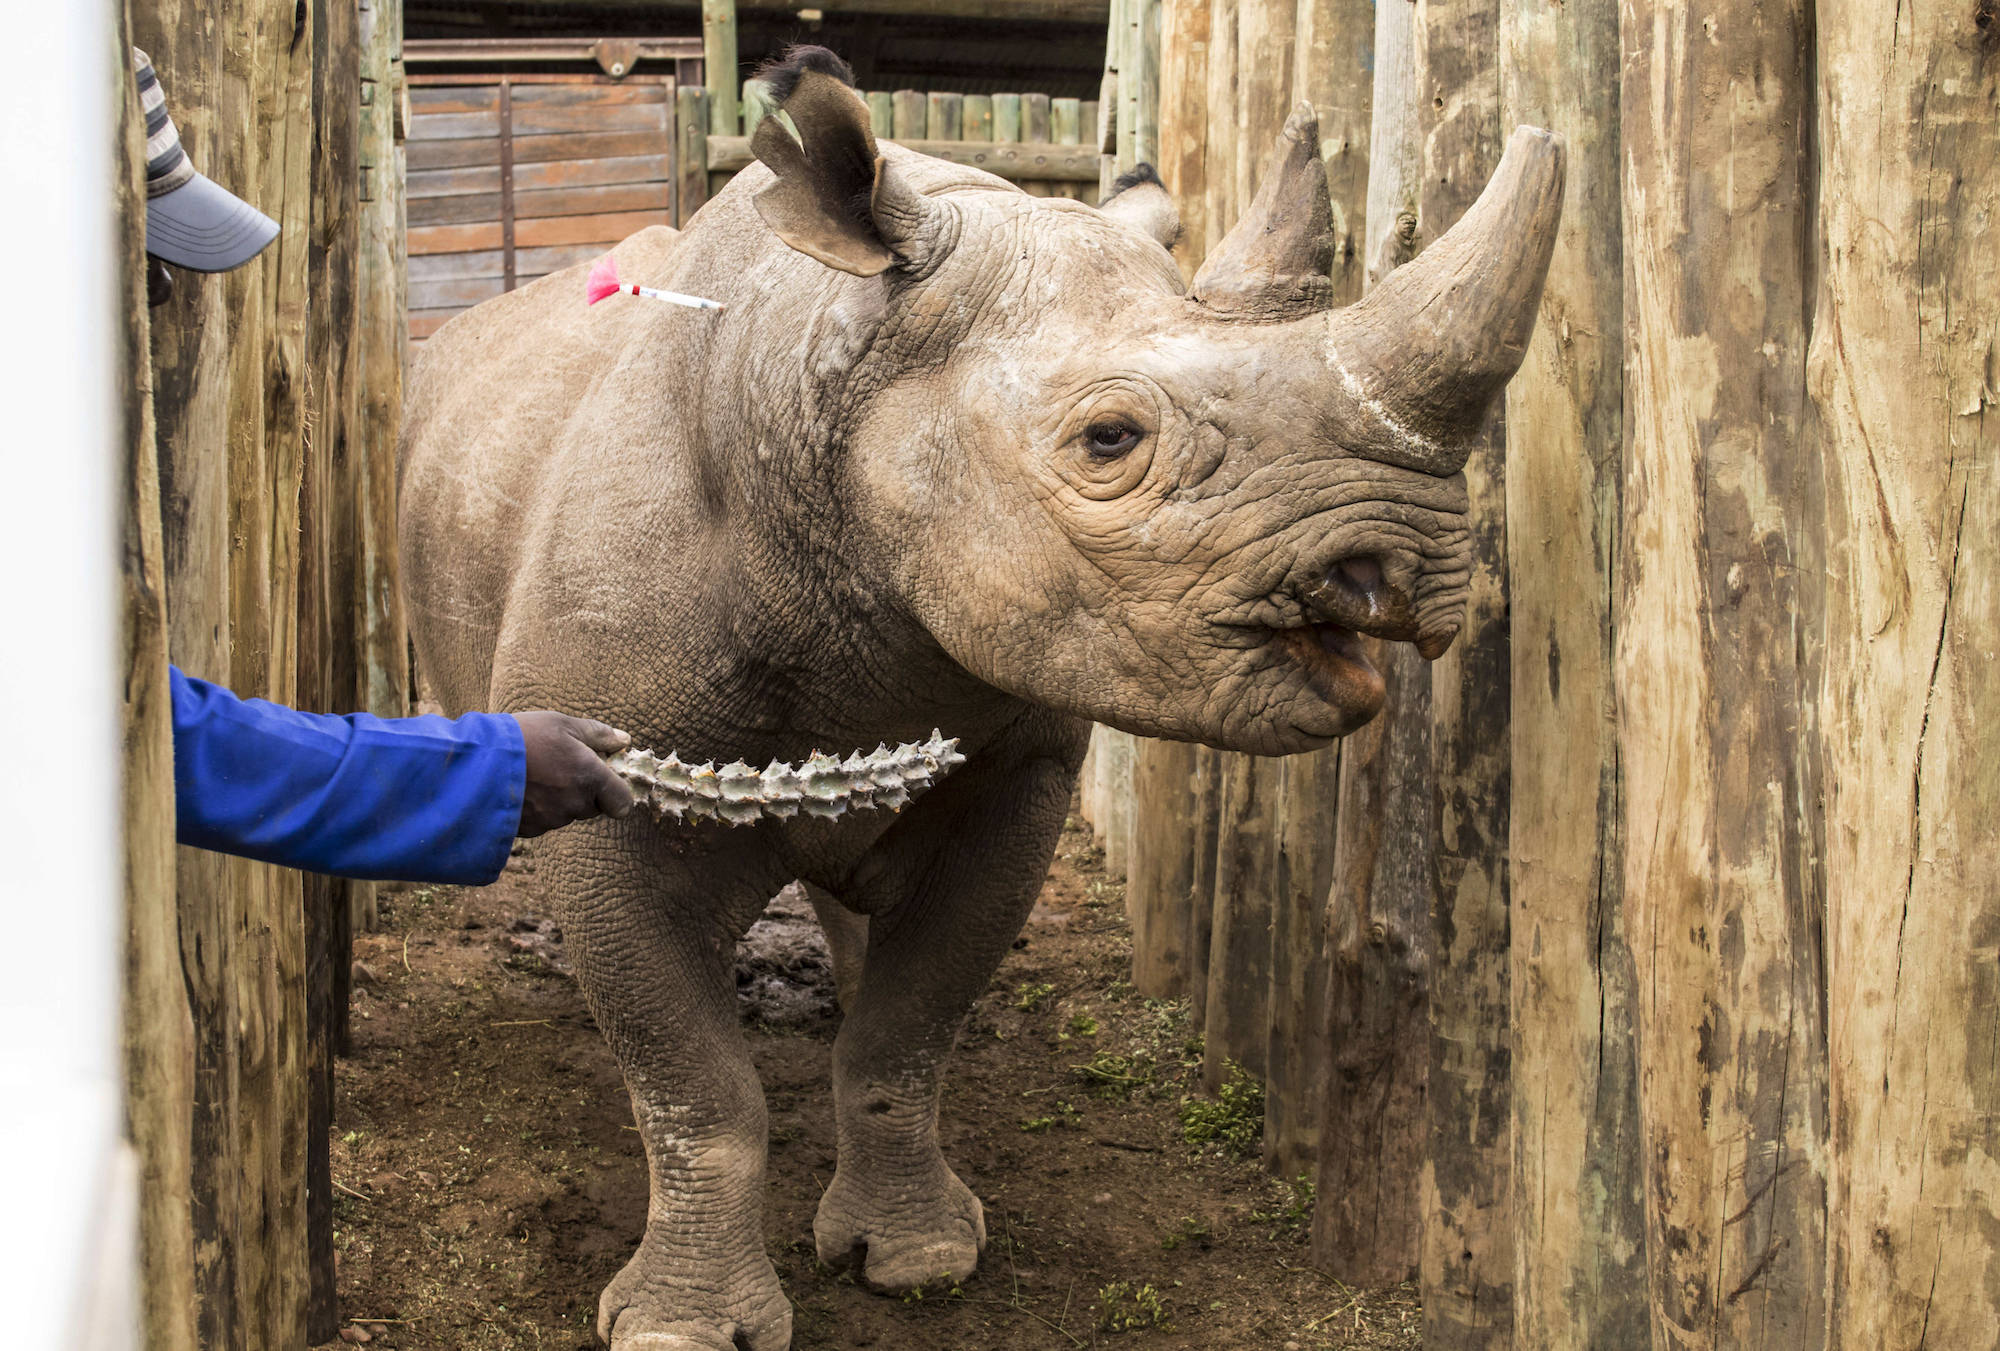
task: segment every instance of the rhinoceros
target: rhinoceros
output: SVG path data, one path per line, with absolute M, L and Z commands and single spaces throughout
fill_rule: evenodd
M 973 1272 L 987 1237 L 981 1207 L 938 1146 L 939 1080 L 961 1022 L 1026 921 L 1061 831 L 1091 724 L 1273 756 L 1320 748 L 1369 720 L 1384 698 L 1362 634 L 1440 654 L 1458 630 L 1471 567 L 1463 462 L 1531 334 L 1560 209 L 1563 149 L 1549 133 L 1520 129 L 1481 200 L 1460 223 L 1352 307 L 1331 307 L 1331 212 L 1312 109 L 1293 112 L 1251 207 L 1187 285 L 1169 252 L 1178 224 L 1158 180 L 1137 182 L 1099 206 L 1031 195 L 990 174 L 878 141 L 839 58 L 809 48 L 770 75 L 782 110 L 755 133 L 757 159 L 679 231 L 651 227 L 615 248 L 623 278 L 724 302 L 709 312 L 626 298 L 587 307 L 582 264 L 491 301 L 448 323 L 422 349 L 409 391 L 400 476 L 402 576 L 421 671 L 448 710 L 560 708 L 626 728 L 639 746 L 749 764 L 953 736 L 966 760 L 907 808 L 731 823 L 634 816 L 572 828 L 540 843 L 536 880 L 561 915 L 584 996 L 619 1059 L 645 1145 L 652 1200 L 639 1248 L 600 1296 L 598 1331 L 617 1351 L 784 1351 L 792 1322 L 759 1225 L 768 1125 L 759 1082 L 737 1024 L 732 947 L 776 891 L 804 881 L 829 935 L 845 1012 L 831 1056 L 839 1157 L 813 1226 L 819 1256 L 890 1293 Z

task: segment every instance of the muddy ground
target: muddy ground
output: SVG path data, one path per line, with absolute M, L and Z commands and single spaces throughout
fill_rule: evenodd
M 815 1206 L 835 1167 L 827 1058 L 838 1020 L 824 950 L 807 912 L 766 916 L 739 957 L 739 991 L 770 1104 L 771 1162 L 764 1217 L 768 1246 L 794 1308 L 798 1351 L 1063 1351 L 1067 1348 L 1416 1348 L 1420 1316 L 1413 1288 L 1351 1291 L 1305 1265 L 1306 1196 L 1216 1144 L 1190 1145 L 1181 1114 L 1198 1081 L 1199 1048 L 1180 1005 L 1142 999 L 1125 983 L 1130 949 L 1121 886 L 1106 880 L 1084 833 L 1067 832 L 1032 922 L 970 1018 L 943 1101 L 945 1155 L 985 1204 L 991 1245 L 978 1274 L 960 1287 L 896 1299 L 873 1295 L 817 1264 L 810 1233 Z M 532 879 L 512 877 L 485 891 L 411 891 L 385 895 L 383 930 L 359 938 L 353 1056 L 338 1068 L 334 1169 L 343 1338 L 400 1351 L 582 1351 L 593 1346 L 597 1293 L 626 1260 L 643 1227 L 647 1196 L 641 1146 L 615 1064 L 566 972 L 559 930 L 533 898 Z M 1203 1122 L 1209 1134 L 1255 1129 L 1225 1112 Z

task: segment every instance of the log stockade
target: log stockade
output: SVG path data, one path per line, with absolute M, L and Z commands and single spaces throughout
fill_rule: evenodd
M 1269 1163 L 1318 1175 L 1313 1261 L 1350 1283 L 1421 1277 L 1427 1348 L 1989 1346 L 2000 1227 L 1991 1159 L 2000 1102 L 1990 1011 L 2000 888 L 1973 834 L 2000 793 L 1991 648 L 2000 617 L 1981 572 L 1995 548 L 1996 195 L 1996 20 L 1987 10 L 1723 0 L 1698 14 L 1653 0 L 1161 0 L 1157 70 L 1159 168 L 1187 227 L 1178 255 L 1188 275 L 1243 210 L 1286 107 L 1305 98 L 1319 110 L 1339 243 L 1333 281 L 1348 298 L 1434 241 L 1475 196 L 1512 125 L 1549 126 L 1569 142 L 1568 202 L 1531 351 L 1468 469 L 1479 558 L 1466 630 L 1439 663 L 1385 652 L 1388 704 L 1378 721 L 1333 749 L 1277 763 L 1098 731 L 1081 799 L 1127 889 L 1139 989 L 1189 1000 L 1212 1061 L 1262 1067 Z M 1114 0 L 1107 89 L 1137 64 L 1116 35 L 1145 0 Z

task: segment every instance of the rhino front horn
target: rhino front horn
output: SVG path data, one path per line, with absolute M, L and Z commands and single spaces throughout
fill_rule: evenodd
M 1458 223 L 1411 261 L 1393 271 L 1360 302 L 1328 316 L 1326 356 L 1333 373 L 1366 415 L 1361 441 L 1348 449 L 1378 460 L 1442 475 L 1459 471 L 1493 401 L 1520 366 L 1532 333 L 1561 215 L 1565 174 L 1565 144 L 1555 133 L 1526 126 L 1515 129 L 1500 165 L 1475 204 Z
M 1199 269 L 1190 288 L 1192 299 L 1221 317 L 1254 320 L 1288 320 L 1331 308 L 1333 294 L 1330 270 L 1335 245 L 1329 191 L 1321 153 L 1317 117 L 1310 104 L 1299 103 L 1288 118 L 1250 206 Z

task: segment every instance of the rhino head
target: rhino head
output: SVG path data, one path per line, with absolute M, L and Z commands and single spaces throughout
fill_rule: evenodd
M 1005 692 L 1130 731 L 1274 755 L 1315 748 L 1366 723 L 1385 696 L 1361 636 L 1411 643 L 1434 659 L 1455 639 L 1472 566 L 1464 465 L 1494 399 L 1521 362 L 1534 322 L 1562 201 L 1563 147 L 1549 132 L 1517 130 L 1485 195 L 1457 225 L 1357 304 L 1335 310 L 1328 273 L 1334 234 L 1314 114 L 1303 104 L 1290 116 L 1250 209 L 1187 285 L 1168 251 L 1178 227 L 1168 195 L 1153 181 L 1117 194 L 1102 208 L 1021 193 L 875 142 L 864 103 L 827 67 L 797 59 L 777 80 L 786 116 L 763 121 L 752 146 L 774 177 L 755 196 L 756 213 L 787 245 L 852 278 L 833 289 L 843 331 L 861 335 L 818 352 L 823 404 L 837 410 L 847 517 L 898 600 L 960 667 Z

